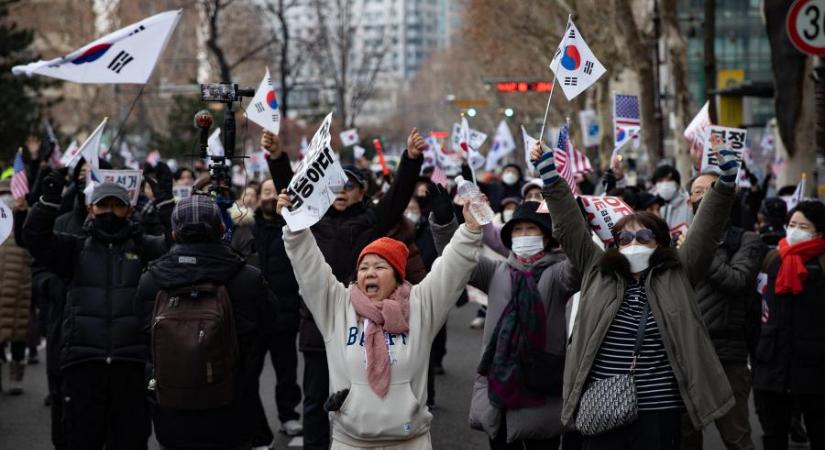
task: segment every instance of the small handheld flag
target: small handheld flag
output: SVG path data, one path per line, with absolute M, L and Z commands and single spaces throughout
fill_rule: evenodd
M 245 112 L 248 119 L 276 135 L 279 134 L 281 117 L 276 93 L 274 89 L 274 85 L 268 67 L 265 74 Z
M 22 151 L 18 150 L 13 165 L 13 173 L 10 184 L 13 199 L 18 199 L 29 193 L 29 187 L 24 160 L 23 159 Z

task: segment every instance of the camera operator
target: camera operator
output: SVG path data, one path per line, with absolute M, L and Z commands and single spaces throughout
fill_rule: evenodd
M 90 201 L 89 212 L 92 217 L 84 227 L 85 236 L 55 233 L 53 229 L 65 180 L 60 173 L 53 171 L 43 179 L 42 196 L 32 209 L 24 226 L 23 235 L 26 246 L 37 260 L 69 283 L 65 303 L 59 364 L 62 376 L 63 425 L 68 449 L 145 448 L 150 431 L 148 410 L 146 405 L 144 372 L 149 352 L 143 324 L 153 305 L 135 302 L 138 280 L 146 263 L 167 251 L 164 237 L 145 236 L 139 227 L 128 219 L 133 212 L 126 189 L 110 182 L 96 187 Z

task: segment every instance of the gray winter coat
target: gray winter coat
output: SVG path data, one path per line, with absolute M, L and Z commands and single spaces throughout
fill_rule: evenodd
M 546 311 L 546 330 L 547 342 L 544 351 L 564 356 L 566 345 L 566 323 L 565 308 L 567 300 L 580 288 L 580 275 L 561 250 L 549 253 L 531 267 L 523 266 L 511 252 L 507 261 L 496 261 L 482 256 L 468 284 L 488 294 L 488 303 L 482 341 L 482 352 L 492 337 L 495 328 L 506 306 L 512 298 L 511 267 L 523 270 L 545 267 L 538 282 L 538 289 Z M 506 415 L 507 442 L 522 440 L 538 440 L 554 438 L 561 434 L 562 428 L 560 417 L 562 402 L 561 396 L 548 396 L 545 405 L 538 407 L 503 411 L 491 405 L 488 395 L 488 382 L 485 376 L 477 375 L 474 383 L 469 420 L 471 428 L 486 432 L 492 440 L 497 436 L 502 422 L 502 414 Z M 440 254 L 459 225 L 454 219 L 449 225 L 438 225 L 431 220 L 431 227 L 437 250 Z

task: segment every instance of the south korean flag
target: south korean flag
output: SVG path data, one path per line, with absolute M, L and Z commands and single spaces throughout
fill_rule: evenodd
M 574 23 L 570 20 L 566 31 L 550 64 L 550 69 L 554 72 L 557 82 L 561 87 L 567 99 L 571 100 L 597 81 L 606 71 L 593 54 L 579 32 Z
M 279 133 L 281 117 L 276 94 L 273 86 L 273 82 L 268 67 L 266 73 L 257 90 L 254 97 L 245 111 L 247 118 L 276 135 Z

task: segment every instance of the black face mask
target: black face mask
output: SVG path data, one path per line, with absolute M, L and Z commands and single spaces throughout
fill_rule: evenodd
M 260 201 L 260 207 L 263 212 L 268 216 L 272 216 L 276 214 L 277 198 L 271 198 L 273 199 L 268 199 Z
M 692 206 L 694 217 L 697 213 L 702 199 L 701 198 L 695 202 L 692 203 Z
M 119 217 L 113 213 L 103 213 L 101 214 L 95 215 L 93 220 L 95 228 L 108 234 L 113 235 L 119 232 L 128 224 L 128 219 Z

